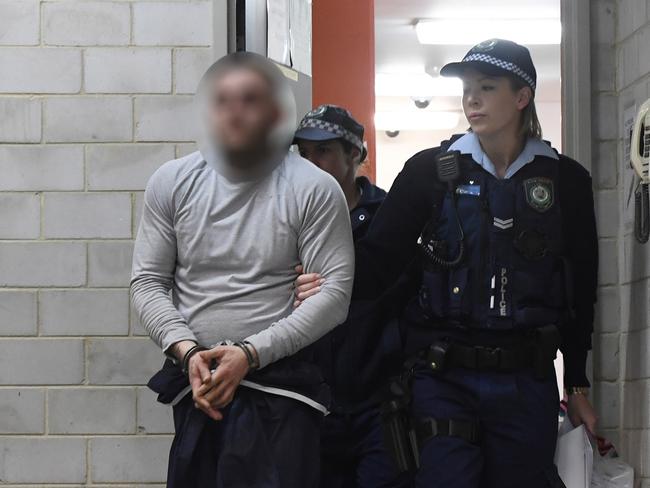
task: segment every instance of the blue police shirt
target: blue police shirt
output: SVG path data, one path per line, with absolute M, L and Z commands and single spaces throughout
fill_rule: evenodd
M 457 150 L 464 154 L 470 154 L 473 160 L 494 176 L 498 178 L 495 166 L 481 146 L 478 136 L 474 132 L 469 132 L 458 139 L 449 147 L 449 151 Z M 536 156 L 546 156 L 558 160 L 559 156 L 548 144 L 539 139 L 529 138 L 523 150 L 513 163 L 508 167 L 504 178 L 507 179 L 511 177 L 524 166 L 534 160 Z

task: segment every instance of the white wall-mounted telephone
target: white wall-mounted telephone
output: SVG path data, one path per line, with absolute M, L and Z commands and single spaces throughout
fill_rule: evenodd
M 649 193 L 650 179 L 650 100 L 646 100 L 640 107 L 636 117 L 632 134 L 630 153 L 631 163 L 636 175 L 637 181 L 637 187 L 635 191 L 635 235 L 638 241 L 642 243 L 647 242 L 650 236 L 650 197 Z

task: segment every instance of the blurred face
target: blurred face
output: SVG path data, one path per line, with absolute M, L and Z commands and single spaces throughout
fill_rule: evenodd
M 506 77 L 492 77 L 470 68 L 462 74 L 463 88 L 463 97 L 462 102 L 465 115 L 474 133 L 480 136 L 493 136 L 513 131 L 517 134 L 521 126 L 522 110 L 531 102 L 532 94 L 530 88 L 523 88 L 519 90 L 514 90 L 510 80 Z
M 219 144 L 230 163 L 237 164 L 247 164 L 258 158 L 268 147 L 269 136 L 279 117 L 279 109 L 268 81 L 261 75 L 252 69 L 236 68 L 218 76 L 213 83 L 208 114 L 209 133 Z
M 344 188 L 348 185 L 353 184 L 356 176 L 356 168 L 359 162 L 359 151 L 355 148 L 350 151 L 350 153 L 346 153 L 343 145 L 339 140 L 319 141 L 299 140 L 298 144 L 300 155 L 331 175 L 338 181 L 340 185 Z

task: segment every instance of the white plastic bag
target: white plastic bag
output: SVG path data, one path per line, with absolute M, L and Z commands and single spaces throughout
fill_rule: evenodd
M 633 468 L 624 462 L 620 458 L 606 457 L 601 457 L 596 454 L 592 479 L 591 488 L 633 488 L 634 482 L 634 475 Z
M 567 488 L 591 488 L 594 455 L 592 446 L 584 426 L 574 428 L 566 417 L 558 431 L 558 438 L 555 455 L 555 461 L 560 477 L 565 484 Z

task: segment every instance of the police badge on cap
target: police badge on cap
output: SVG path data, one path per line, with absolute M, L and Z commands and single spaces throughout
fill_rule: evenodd
M 367 150 L 363 141 L 364 133 L 364 127 L 354 119 L 350 112 L 345 108 L 334 105 L 325 104 L 318 107 L 306 114 L 301 121 L 295 133 L 294 143 L 301 139 L 305 140 L 320 141 L 338 139 L 343 139 L 359 149 L 361 156 L 361 161 L 364 161 L 367 156 Z
M 553 181 L 547 178 L 532 178 L 524 181 L 525 192 L 527 202 L 531 207 L 540 212 L 545 212 L 554 204 L 554 190 Z
M 510 75 L 519 78 L 535 92 L 537 79 L 537 74 L 529 51 L 526 47 L 509 40 L 501 39 L 490 39 L 473 46 L 461 61 L 449 63 L 442 67 L 440 71 L 441 76 L 460 77 L 466 68 L 472 67 L 485 74 L 496 76 Z

